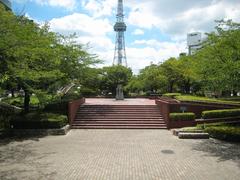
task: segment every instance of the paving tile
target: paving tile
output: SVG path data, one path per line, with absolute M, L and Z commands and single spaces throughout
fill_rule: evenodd
M 200 140 L 181 140 L 174 136 L 167 130 L 72 130 L 67 136 L 51 136 L 7 141 L 0 140 L 0 180 L 11 179 L 42 179 L 59 180 L 63 179 L 78 180 L 129 180 L 177 180 L 181 179 L 192 180 L 238 180 L 240 176 L 240 144 L 232 144 L 212 139 Z

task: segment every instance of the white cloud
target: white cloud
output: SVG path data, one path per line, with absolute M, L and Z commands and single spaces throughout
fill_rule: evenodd
M 186 50 L 186 43 L 184 42 L 180 42 L 176 43 L 172 42 L 163 42 L 155 40 L 137 40 L 132 44 L 141 45 L 145 45 L 145 47 L 141 48 L 127 48 L 127 52 L 128 64 L 135 69 L 141 69 L 150 64 L 150 62 L 157 63 L 162 62 L 170 57 L 178 57 L 181 52 L 185 52 Z
M 167 34 L 171 35 L 173 40 L 180 40 L 185 39 L 188 32 L 195 31 L 200 31 L 205 32 L 212 31 L 215 25 L 213 20 L 222 19 L 232 19 L 236 21 L 240 21 L 240 4 L 239 0 L 204 0 L 200 1 L 192 0 L 185 1 L 167 0 L 169 1 L 161 0 L 150 1 L 148 0 L 140 0 L 136 2 L 134 1 L 126 1 L 127 6 L 131 9 L 127 20 L 128 24 L 136 26 L 140 28 L 151 29 L 154 27 Z
M 171 38 L 171 41 L 160 41 L 149 36 L 142 36 L 144 40 L 134 40 L 126 49 L 128 63 L 135 71 L 143 68 L 151 62 L 156 63 L 163 61 L 171 57 L 178 57 L 179 53 L 187 51 L 186 46 L 186 34 L 193 31 L 209 32 L 215 27 L 214 20 L 224 18 L 231 18 L 236 21 L 240 21 L 240 5 L 239 0 L 200 0 L 202 1 L 190 0 L 186 1 L 182 0 L 140 0 L 136 1 L 124 1 L 127 25 L 135 29 L 131 34 L 138 35 L 144 35 L 145 29 L 154 30 L 155 35 L 158 31 L 160 35 L 163 33 Z M 84 0 L 79 1 L 86 12 L 87 10 L 89 15 L 79 13 L 75 13 L 61 18 L 52 19 L 50 22 L 52 30 L 63 33 L 69 33 L 76 32 L 79 36 L 77 41 L 84 44 L 88 43 L 91 48 L 90 51 L 97 54 L 101 59 L 105 60 L 105 65 L 111 65 L 113 61 L 114 47 L 114 41 L 116 40 L 109 37 L 109 33 L 114 33 L 111 23 L 108 18 L 112 17 L 115 15 L 117 0 Z M 50 1 L 44 0 L 46 2 L 50 5 Z
M 101 0 L 103 1 L 95 0 L 84 0 L 82 3 L 82 7 L 95 17 L 108 16 L 112 16 L 114 11 L 114 7 L 115 9 L 117 5 L 117 1 L 115 0 Z
M 73 10 L 77 3 L 76 0 L 32 0 L 41 5 L 46 5 L 58 7 L 62 7 L 70 10 Z
M 80 34 L 87 35 L 97 36 L 106 35 L 106 33 L 114 31 L 112 29 L 112 27 L 108 19 L 96 19 L 91 17 L 85 14 L 75 13 L 74 14 L 66 16 L 59 18 L 55 18 L 50 21 L 50 25 L 52 30 L 54 31 L 66 33 L 65 32 L 71 33 L 75 32 Z
M 131 34 L 136 35 L 144 35 L 144 31 L 141 29 L 137 29 Z
M 131 25 L 134 25 L 138 27 L 143 28 L 150 29 L 157 25 L 159 21 L 158 17 L 154 16 L 153 14 L 148 12 L 149 11 L 143 8 L 139 8 L 139 9 L 134 10 L 130 12 L 129 17 L 127 19 L 127 23 Z
M 99 55 L 99 58 L 106 61 L 106 64 L 110 65 L 112 63 L 112 59 L 114 51 L 114 45 L 111 38 L 107 37 L 108 33 L 113 33 L 113 28 L 108 19 L 104 19 L 94 18 L 85 14 L 75 13 L 74 14 L 66 16 L 59 18 L 55 18 L 50 21 L 50 27 L 53 31 L 65 34 L 75 33 L 79 36 L 76 40 L 76 41 L 82 44 L 87 44 L 90 49 L 89 50 L 90 53 Z

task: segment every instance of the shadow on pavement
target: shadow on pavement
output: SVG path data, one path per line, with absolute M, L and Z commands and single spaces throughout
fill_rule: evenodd
M 47 136 L 48 135 L 30 135 L 14 136 L 9 135 L 1 137 L 0 142 L 0 147 L 8 144 L 12 142 L 23 142 L 27 140 L 38 141 L 39 141 L 40 138 L 43 138 Z
M 48 156 L 55 154 L 55 152 L 39 153 L 35 147 L 34 149 L 34 141 L 39 141 L 39 136 L 37 137 L 27 137 L 15 138 L 17 137 L 5 139 L 0 141 L 0 179 L 34 179 L 34 177 L 42 179 L 50 179 L 54 177 L 57 173 L 57 171 L 51 168 L 51 163 L 47 162 Z
M 194 144 L 193 150 L 197 151 L 201 151 L 206 153 L 206 156 L 212 156 L 217 157 L 219 162 L 224 161 L 232 160 L 233 161 L 237 164 L 240 169 L 240 143 L 231 143 L 214 139 L 210 139 L 210 140 L 200 142 L 195 145 Z

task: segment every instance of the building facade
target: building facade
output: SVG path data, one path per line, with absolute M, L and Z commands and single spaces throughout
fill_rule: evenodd
M 197 51 L 202 48 L 202 36 L 200 32 L 193 32 L 195 33 L 191 33 L 187 34 L 187 42 L 188 50 L 188 54 L 191 55 L 195 54 L 196 52 Z
M 11 1 L 9 0 L 0 0 L 0 3 L 4 5 L 8 10 L 11 10 L 12 6 Z

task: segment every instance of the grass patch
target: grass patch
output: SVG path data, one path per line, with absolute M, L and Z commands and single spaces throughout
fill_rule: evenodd
M 182 96 L 181 95 L 180 93 L 166 93 L 162 95 L 164 96 L 162 97 L 175 98 L 178 96 Z
M 202 130 L 204 129 L 200 126 L 197 126 L 193 127 L 189 127 L 181 128 L 181 130 L 186 131 L 193 131 L 198 130 Z
M 195 114 L 193 113 L 170 113 L 170 119 L 174 121 L 191 121 L 195 120 Z
M 7 97 L 9 98 L 4 98 L 2 101 L 9 104 L 17 106 L 23 106 L 24 102 L 24 97 Z M 39 101 L 37 97 L 35 96 L 31 96 L 30 103 L 30 105 L 39 105 Z
M 4 102 L 15 106 L 19 106 L 19 107 L 23 106 L 24 102 L 24 97 L 20 96 L 18 97 L 8 97 L 1 100 Z M 43 97 L 39 98 L 41 96 L 37 97 L 36 95 L 32 96 L 30 98 L 30 106 L 38 106 L 42 104 L 44 102 L 42 102 L 43 100 L 40 98 L 43 98 Z M 46 101 L 45 103 L 52 101 L 53 97 L 50 95 L 44 95 L 44 99 L 44 101 Z
M 228 104 L 235 104 L 240 105 L 240 102 L 236 101 L 226 100 L 224 100 L 213 98 L 202 97 L 189 95 L 182 95 L 178 96 L 175 96 L 176 99 L 180 101 L 184 101 L 197 102 L 202 102 L 213 103 Z

